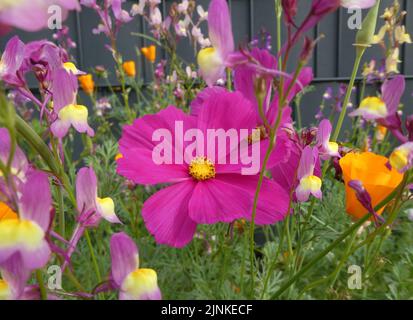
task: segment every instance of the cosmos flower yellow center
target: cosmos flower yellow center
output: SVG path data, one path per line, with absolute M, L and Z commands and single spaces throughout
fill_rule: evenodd
M 0 300 L 6 300 L 10 299 L 11 293 L 10 287 L 9 286 L 7 282 L 1 279 L 0 280 Z
M 361 102 L 360 109 L 364 109 L 376 114 L 383 116 L 387 116 L 387 110 L 385 102 L 381 99 L 377 97 L 367 97 Z
M 126 292 L 133 297 L 138 298 L 141 296 L 154 291 L 157 289 L 157 275 L 155 271 L 151 269 L 144 269 L 146 268 L 139 269 L 139 268 L 129 274 L 125 279 L 122 284 L 122 290 Z
M 309 175 L 309 176 L 302 178 L 300 183 L 302 188 L 305 190 L 310 190 L 308 191 L 314 192 L 320 189 L 322 184 L 322 182 L 320 178 L 316 176 L 312 175 Z
M 389 161 L 391 166 L 399 171 L 401 171 L 408 163 L 408 151 L 404 149 L 401 148 L 401 149 L 396 150 L 393 152 L 389 158 Z
M 215 166 L 212 161 L 208 159 L 205 157 L 195 157 L 191 162 L 189 166 L 189 174 L 195 179 L 199 181 L 204 181 L 215 177 L 216 172 L 215 170 Z

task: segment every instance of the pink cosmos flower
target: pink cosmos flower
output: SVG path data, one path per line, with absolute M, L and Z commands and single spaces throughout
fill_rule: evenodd
M 69 10 L 80 10 L 78 0 L 22 0 L 18 1 L 8 0 L 2 0 L 0 7 L 0 24 L 2 25 L 15 27 L 23 30 L 32 32 L 40 30 L 47 27 L 50 17 L 50 13 L 48 9 L 50 6 L 55 5 L 59 6 L 62 10 L 62 17 L 64 21 L 67 18 Z
M 311 194 L 318 199 L 322 198 L 321 188 L 322 182 L 320 178 L 314 174 L 314 170 L 316 163 L 318 159 L 318 149 L 308 146 L 304 148 L 301 157 L 300 162 L 297 173 L 297 177 L 299 180 L 299 184 L 296 190 L 296 197 L 299 202 L 306 202 Z
M 339 147 L 337 143 L 330 141 L 331 134 L 332 130 L 332 125 L 328 119 L 325 119 L 320 122 L 317 133 L 317 145 L 319 148 L 322 160 L 326 160 L 331 157 L 340 157 L 339 151 Z
M 212 0 L 209 6 L 208 13 L 208 19 L 209 37 L 212 47 L 204 48 L 198 54 L 197 60 L 200 68 L 200 74 L 209 86 L 213 86 L 219 79 L 225 77 L 225 73 L 226 61 L 230 53 L 234 52 L 234 42 L 232 30 L 231 18 L 228 6 L 226 0 Z
M 196 230 L 197 224 L 212 224 L 220 222 L 228 223 L 241 218 L 250 219 L 253 201 L 258 179 L 258 175 L 242 175 L 242 159 L 238 158 L 235 164 L 230 164 L 229 157 L 233 155 L 227 139 L 226 153 L 217 151 L 212 155 L 201 151 L 185 155 L 188 161 L 182 164 L 156 164 L 152 158 L 153 150 L 159 146 L 151 139 L 157 128 L 167 129 L 171 134 L 169 143 L 178 155 L 182 155 L 182 150 L 195 144 L 187 142 L 183 146 L 174 139 L 179 133 L 175 128 L 176 122 L 181 120 L 184 133 L 191 129 L 199 129 L 206 138 L 208 129 L 236 130 L 247 129 L 251 132 L 256 126 L 256 114 L 250 102 L 239 93 L 220 91 L 217 95 L 213 91 L 197 110 L 197 116 L 187 115 L 175 107 L 171 106 L 155 115 L 148 115 L 136 120 L 133 125 L 124 127 L 119 149 L 123 156 L 118 162 L 118 173 L 139 184 L 152 185 L 167 183 L 172 185 L 157 192 L 144 203 L 142 213 L 146 226 L 158 243 L 181 248 L 191 241 Z M 265 178 L 260 196 L 256 219 L 257 224 L 270 224 L 283 219 L 288 209 L 289 196 L 278 184 Z M 226 164 L 220 164 L 221 158 L 227 158 Z
M 38 269 L 44 267 L 50 257 L 51 250 L 46 237 L 49 228 L 51 216 L 50 211 L 52 202 L 50 188 L 47 174 L 33 170 L 27 177 L 27 181 L 22 187 L 20 191 L 21 195 L 18 205 L 19 219 L 8 219 L 0 221 L 0 267 L 3 268 L 15 263 L 15 259 L 18 259 L 18 263 L 24 268 L 28 270 Z
M 158 286 L 157 279 L 157 275 L 155 271 L 151 269 L 143 268 L 139 268 L 139 258 L 138 249 L 132 239 L 124 233 L 120 232 L 113 235 L 110 242 L 110 251 L 112 263 L 111 276 L 113 286 L 119 290 L 119 300 L 161 300 L 161 292 Z

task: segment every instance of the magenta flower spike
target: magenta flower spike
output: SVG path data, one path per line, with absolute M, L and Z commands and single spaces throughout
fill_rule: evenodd
M 213 86 L 219 79 L 225 77 L 225 73 L 226 61 L 230 53 L 234 52 L 234 43 L 230 11 L 226 0 L 212 0 L 209 6 L 208 15 L 208 20 L 209 36 L 212 46 L 199 51 L 197 59 L 201 75 L 209 86 Z
M 18 205 L 19 219 L 8 219 L 0 221 L 0 267 L 8 264 L 13 259 L 18 258 L 26 269 L 31 270 L 44 267 L 49 259 L 51 252 L 46 236 L 49 226 L 51 217 L 50 213 L 52 201 L 48 177 L 45 173 L 34 171 L 27 176 L 27 181 L 20 190 L 21 194 Z
M 158 286 L 157 275 L 155 271 L 151 269 L 143 268 L 139 268 L 139 259 L 138 248 L 132 239 L 124 233 L 120 232 L 113 235 L 110 241 L 110 251 L 112 264 L 111 277 L 115 288 L 119 290 L 119 300 L 161 300 L 162 298 L 161 292 Z
M 332 125 L 328 119 L 325 119 L 320 122 L 317 133 L 317 146 L 319 147 L 319 151 L 322 159 L 326 160 L 331 157 L 340 157 L 339 151 L 339 147 L 337 143 L 330 141 L 332 130 Z
M 66 19 L 70 10 L 80 10 L 80 6 L 77 0 L 22 0 L 20 1 L 8 1 L 4 6 L 0 6 L 0 24 L 13 27 L 31 32 L 38 31 L 48 26 L 48 22 L 50 19 L 50 13 L 48 9 L 53 5 L 59 6 L 62 11 L 62 17 L 64 21 Z
M 242 165 L 240 157 L 232 165 L 230 161 L 231 151 L 229 144 L 224 152 L 212 154 L 196 149 L 191 154 L 185 153 L 185 161 L 178 162 L 175 157 L 170 164 L 156 164 L 152 156 L 157 143 L 151 140 L 156 129 L 161 127 L 171 132 L 172 155 L 183 155 L 183 150 L 191 144 L 187 142 L 183 145 L 175 143 L 175 136 L 181 134 L 175 128 L 176 123 L 181 123 L 183 132 L 195 129 L 206 138 L 208 129 L 236 130 L 245 129 L 249 132 L 256 128 L 256 114 L 252 105 L 240 92 L 232 93 L 225 91 L 208 89 L 208 99 L 198 99 L 197 116 L 187 115 L 175 107 L 171 106 L 154 115 L 148 115 L 136 120 L 133 125 L 124 127 L 120 145 L 120 151 L 123 157 L 118 160 L 118 173 L 138 184 L 151 185 L 166 183 L 171 185 L 156 193 L 144 203 L 142 213 L 146 226 L 158 243 L 176 247 L 184 247 L 192 240 L 198 224 L 214 224 L 220 222 L 228 223 L 241 218 L 251 219 L 252 203 L 258 180 L 257 170 L 251 175 L 242 174 Z M 256 223 L 260 225 L 271 224 L 283 219 L 288 209 L 289 197 L 286 191 L 276 183 L 266 178 L 260 195 L 256 219 Z M 261 165 L 261 159 L 256 159 L 258 169 Z M 257 146 L 264 149 L 264 143 Z M 219 161 L 225 158 L 224 165 Z
M 297 173 L 297 177 L 299 180 L 299 184 L 296 190 L 296 197 L 299 202 L 306 202 L 311 194 L 316 198 L 321 199 L 322 197 L 321 187 L 322 183 L 321 179 L 318 176 L 314 175 L 314 169 L 319 155 L 318 150 L 319 149 L 308 146 L 304 148 L 302 153 Z

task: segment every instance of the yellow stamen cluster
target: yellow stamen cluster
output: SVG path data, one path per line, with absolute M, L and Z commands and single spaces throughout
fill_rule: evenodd
M 189 166 L 189 174 L 195 179 L 199 181 L 204 181 L 215 177 L 216 172 L 215 170 L 215 166 L 212 161 L 208 159 L 205 157 L 195 157 L 191 162 Z

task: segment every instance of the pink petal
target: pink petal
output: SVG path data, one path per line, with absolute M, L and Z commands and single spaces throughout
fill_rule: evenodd
M 197 224 L 189 217 L 188 206 L 192 193 L 196 185 L 194 181 L 186 181 L 171 186 L 159 191 L 150 197 L 144 204 L 142 210 L 142 215 L 147 228 L 152 235 L 154 235 L 155 239 L 158 244 L 165 244 L 174 247 L 180 248 L 185 246 L 191 241 L 196 230 Z
M 117 173 L 139 184 L 150 185 L 162 183 L 168 183 L 177 182 L 191 178 L 188 173 L 188 166 L 183 164 L 182 165 L 172 164 L 165 164 L 157 165 L 152 158 L 152 151 L 147 149 L 135 148 L 124 149 L 122 156 L 117 162 Z
M 260 225 L 272 224 L 283 219 L 288 211 L 289 203 L 289 193 L 277 183 L 266 178 L 264 178 L 259 197 L 255 222 Z M 246 191 L 250 200 L 250 207 L 248 211 L 244 213 L 244 218 L 251 220 L 253 201 L 258 183 L 258 175 L 254 176 L 231 175 L 220 175 L 221 180 L 238 187 Z
M 42 268 L 46 265 L 50 258 L 51 254 L 51 250 L 49 245 L 47 241 L 44 239 L 39 247 L 32 250 L 24 249 L 26 248 L 21 248 L 20 253 L 21 254 L 23 263 L 25 267 L 31 270 Z
M 200 111 L 203 107 L 207 100 L 211 98 L 212 96 L 221 94 L 226 92 L 226 89 L 222 87 L 216 86 L 212 87 L 208 87 L 203 90 L 200 92 L 198 94 L 194 100 L 192 100 L 191 105 L 191 115 L 196 116 L 198 115 Z
M 213 46 L 217 49 L 220 54 L 222 59 L 225 60 L 229 53 L 234 52 L 234 42 L 232 30 L 231 17 L 228 5 L 226 0 L 212 0 L 209 6 L 208 13 L 208 19 L 209 37 Z
M 137 260 L 138 258 L 138 250 L 136 245 L 134 241 L 128 236 L 124 232 L 113 234 L 110 241 L 110 249 L 112 268 L 111 274 L 113 279 L 120 288 L 126 276 L 137 268 L 138 268 Z
M 249 193 L 242 189 L 242 185 L 229 183 L 225 179 L 226 175 L 218 175 L 216 178 L 208 181 L 197 183 L 189 204 L 189 214 L 191 219 L 196 222 L 202 224 L 212 224 L 220 222 L 228 223 L 247 215 L 251 208 L 252 202 Z
M 31 273 L 24 265 L 19 253 L 15 253 L 8 259 L 6 263 L 2 264 L 1 269 L 1 277 L 11 286 L 12 295 L 14 299 L 19 299 L 23 292 Z
M 34 171 L 28 176 L 27 180 L 22 189 L 20 218 L 30 220 L 36 222 L 44 231 L 48 230 L 50 222 L 50 210 L 52 206 L 52 200 L 49 181 L 47 174 L 39 171 Z
M 76 183 L 76 195 L 77 205 L 79 213 L 84 213 L 96 210 L 97 188 L 97 179 L 94 170 L 91 168 L 85 167 L 81 168 L 77 174 Z
M 396 113 L 400 104 L 400 101 L 404 93 L 406 85 L 405 81 L 405 77 L 402 75 L 398 75 L 390 80 L 386 80 L 382 86 L 382 98 L 386 105 L 389 114 L 392 115 Z

